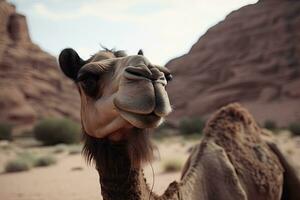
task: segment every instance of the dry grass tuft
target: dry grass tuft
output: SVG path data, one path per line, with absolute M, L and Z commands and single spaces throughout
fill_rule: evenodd
M 5 167 L 5 172 L 9 173 L 13 172 L 17 172 L 26 171 L 30 170 L 32 166 L 31 166 L 29 162 L 21 158 L 17 158 L 17 159 L 12 160 L 7 163 Z
M 44 155 L 46 156 L 42 156 L 36 159 L 34 163 L 34 166 L 39 167 L 43 167 L 52 165 L 56 164 L 57 161 L 56 158 L 50 155 Z

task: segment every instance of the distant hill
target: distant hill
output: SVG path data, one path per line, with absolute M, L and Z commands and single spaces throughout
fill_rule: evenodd
M 57 117 L 66 116 L 78 121 L 79 119 L 79 96 L 72 82 L 67 80 L 59 70 L 56 58 L 45 52 L 31 41 L 26 21 L 26 17 L 16 12 L 15 6 L 10 4 L 3 0 L 0 3 L 0 92 L 0 122 L 9 122 L 15 124 L 17 129 L 24 127 L 30 127 L 38 120 L 42 118 L 53 116 Z
M 220 107 L 231 102 L 240 102 L 250 110 L 259 122 L 263 123 L 267 120 L 273 120 L 282 126 L 294 121 L 300 121 L 300 1 L 294 0 L 260 0 L 258 3 L 246 6 L 230 14 L 221 22 L 211 28 L 195 43 L 187 54 L 170 61 L 166 65 L 174 72 L 174 81 L 167 87 L 175 110 L 169 119 L 174 122 L 183 117 L 190 116 L 201 116 L 205 119 L 211 113 Z

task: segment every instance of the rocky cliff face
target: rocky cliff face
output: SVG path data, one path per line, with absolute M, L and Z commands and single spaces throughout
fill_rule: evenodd
M 208 30 L 191 49 L 187 54 L 170 61 L 167 65 L 174 73 L 175 79 L 168 87 L 175 110 L 170 117 L 171 122 L 186 116 L 201 116 L 205 118 L 212 112 L 222 106 L 231 102 L 239 101 L 249 109 L 260 122 L 267 120 L 274 120 L 280 124 L 285 125 L 293 121 L 300 121 L 300 1 L 294 0 L 260 0 L 257 4 L 246 6 L 228 15 L 225 20 Z M 58 68 L 56 58 L 43 51 L 31 41 L 25 17 L 17 12 L 15 7 L 3 0 L 0 1 L 0 122 L 10 122 L 15 124 L 17 128 L 30 127 L 39 119 L 52 116 L 58 117 L 67 116 L 79 121 L 79 97 L 73 84 L 64 77 Z
M 17 128 L 30 127 L 38 120 L 47 117 L 59 117 L 66 116 L 78 121 L 79 119 L 79 97 L 73 83 L 65 78 L 59 70 L 56 58 L 45 52 L 31 41 L 25 16 L 16 13 L 16 7 L 2 0 L 0 2 L 0 92 L 0 122 L 7 122 L 15 124 Z
M 231 102 L 240 102 L 252 112 L 258 121 L 262 123 L 267 120 L 273 120 L 282 126 L 294 121 L 300 121 L 300 1 L 292 0 L 261 0 L 256 4 L 246 6 L 228 15 L 224 20 L 208 30 L 193 46 L 187 54 L 170 61 L 167 65 L 174 73 L 174 80 L 169 86 L 169 90 L 175 111 L 169 119 L 174 121 L 185 116 L 200 116 L 205 117 L 220 107 Z

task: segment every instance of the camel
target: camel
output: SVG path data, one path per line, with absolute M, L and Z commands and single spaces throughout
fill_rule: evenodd
M 84 144 L 83 153 L 88 162 L 94 162 L 99 175 L 102 196 L 104 200 L 255 200 L 273 200 L 286 199 L 293 200 L 300 199 L 300 184 L 295 171 L 282 154 L 270 137 L 266 136 L 246 109 L 236 103 L 225 106 L 216 112 L 208 121 L 205 127 L 202 141 L 194 147 L 183 169 L 181 180 L 172 182 L 162 195 L 158 195 L 151 191 L 143 174 L 143 165 L 153 160 L 153 146 L 150 141 L 148 130 L 158 127 L 172 110 L 166 89 L 167 84 L 172 78 L 170 71 L 165 67 L 153 64 L 139 51 L 137 55 L 128 56 L 124 51 L 120 51 L 105 49 L 100 51 L 87 60 L 81 59 L 77 52 L 70 48 L 63 50 L 59 56 L 59 64 L 64 74 L 74 82 L 78 89 L 81 101 L 81 122 L 84 138 Z

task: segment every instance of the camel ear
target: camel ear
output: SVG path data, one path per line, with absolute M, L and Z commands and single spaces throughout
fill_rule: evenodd
M 141 49 L 138 51 L 138 55 L 144 55 L 144 54 L 142 49 Z
M 59 63 L 60 67 L 65 75 L 71 79 L 75 81 L 76 81 L 78 72 L 82 66 L 86 63 L 84 60 L 82 60 L 78 54 L 74 49 L 70 48 L 66 48 L 60 53 L 59 58 Z

